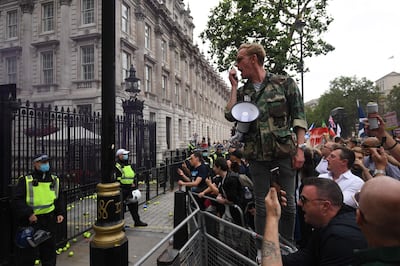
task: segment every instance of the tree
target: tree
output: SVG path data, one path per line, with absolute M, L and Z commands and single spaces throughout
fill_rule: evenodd
M 388 111 L 395 111 L 398 113 L 399 110 L 400 112 L 400 85 L 395 85 L 388 95 L 387 99 Z
M 358 99 L 365 112 L 365 105 L 370 101 L 378 101 L 379 95 L 379 87 L 374 86 L 373 82 L 364 78 L 359 79 L 355 76 L 351 77 L 347 77 L 341 76 L 331 81 L 329 90 L 320 97 L 318 105 L 311 112 L 310 109 L 306 109 L 306 115 L 308 123 L 310 124 L 314 122 L 318 126 L 320 126 L 321 121 L 327 121 L 333 108 L 339 107 L 343 107 L 345 112 L 345 116 L 341 123 L 341 128 L 345 130 L 346 135 L 350 135 L 351 132 L 356 132 L 355 124 L 358 124 L 359 118 L 358 119 L 357 101 Z M 309 120 L 314 119 L 316 120 Z
M 327 53 L 334 50 L 333 46 L 322 40 L 321 34 L 326 31 L 333 19 L 325 13 L 328 0 L 233 0 L 221 0 L 218 6 L 212 10 L 207 23 L 207 28 L 200 35 L 204 42 L 208 40 L 210 44 L 210 56 L 220 71 L 226 70 L 234 62 L 238 47 L 243 43 L 250 42 L 257 42 L 263 45 L 267 52 L 266 63 L 271 71 L 275 73 L 281 73 L 299 68 L 300 59 L 300 36 L 296 31 L 296 21 L 304 21 L 305 25 L 303 29 L 303 58 Z

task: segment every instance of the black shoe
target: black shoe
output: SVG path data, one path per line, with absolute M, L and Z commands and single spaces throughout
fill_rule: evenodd
M 135 222 L 135 227 L 138 226 L 144 226 L 142 227 L 148 226 L 148 224 L 144 222 L 140 221 L 136 223 Z

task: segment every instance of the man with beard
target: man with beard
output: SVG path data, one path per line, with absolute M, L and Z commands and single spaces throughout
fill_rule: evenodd
M 235 122 L 231 112 L 233 106 L 237 103 L 249 99 L 257 106 L 260 111 L 259 117 L 249 125 L 249 131 L 243 135 L 244 147 L 244 157 L 249 160 L 250 173 L 254 182 L 255 192 L 256 217 L 255 224 L 256 232 L 260 234 L 264 232 L 266 213 L 264 199 L 269 189 L 272 177 L 271 169 L 278 167 L 280 172 L 279 181 L 281 187 L 287 192 L 288 204 L 282 211 L 282 218 L 280 222 L 280 233 L 289 241 L 294 242 L 294 229 L 296 208 L 295 199 L 295 169 L 301 168 L 304 162 L 304 154 L 302 148 L 305 144 L 305 132 L 307 128 L 304 111 L 304 104 L 299 90 L 293 78 L 270 73 L 264 68 L 265 50 L 260 44 L 253 43 L 251 44 L 243 44 L 239 47 L 236 59 L 236 66 L 241 73 L 241 77 L 247 80 L 243 86 L 238 88 L 239 83 L 235 69 L 229 70 L 229 79 L 232 86 L 231 94 L 225 110 L 225 116 L 228 121 Z M 257 258 L 261 260 L 261 243 L 257 242 L 258 251 Z M 296 135 L 295 142 L 292 135 Z

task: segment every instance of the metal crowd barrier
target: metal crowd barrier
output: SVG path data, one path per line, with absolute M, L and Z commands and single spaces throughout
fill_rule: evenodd
M 262 236 L 242 226 L 237 225 L 222 219 L 206 211 L 201 211 L 194 197 L 194 193 L 188 192 L 187 211 L 190 214 L 177 226 L 144 256 L 134 265 L 186 265 L 203 266 L 207 265 L 214 266 L 223 266 L 232 265 L 239 266 L 258 265 L 255 260 L 257 253 L 255 242 L 257 239 L 262 241 Z M 186 226 L 189 228 L 189 240 L 178 250 L 173 250 L 171 245 L 165 250 L 177 257 L 169 263 L 157 261 L 151 261 L 156 253 L 161 253 L 160 248 L 165 248 L 164 244 L 171 240 L 180 229 Z M 280 237 L 280 245 L 282 254 L 290 254 L 298 250 L 286 240 Z M 206 197 L 212 200 L 216 200 L 214 198 Z M 243 216 L 242 212 L 242 221 L 244 221 Z

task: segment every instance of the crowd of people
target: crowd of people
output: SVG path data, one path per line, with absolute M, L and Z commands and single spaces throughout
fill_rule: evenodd
M 368 137 L 345 140 L 339 137 L 330 138 L 327 134 L 320 145 L 313 147 L 307 145 L 305 135 L 307 128 L 304 112 L 304 105 L 297 85 L 290 77 L 273 74 L 264 69 L 265 51 L 261 45 L 252 43 L 240 45 L 236 58 L 236 68 L 229 70 L 229 79 L 231 83 L 231 96 L 224 111 L 228 121 L 237 122 L 231 111 L 236 104 L 250 100 L 259 110 L 259 115 L 255 121 L 249 123 L 249 130 L 242 133 L 241 139 L 244 144 L 243 153 L 249 168 L 249 174 L 254 182 L 255 214 L 255 231 L 264 236 L 264 240 L 257 245 L 258 250 L 256 260 L 264 265 L 367 265 L 378 262 L 382 265 L 399 265 L 400 238 L 396 223 L 400 222 L 400 214 L 398 210 L 400 197 L 396 196 L 400 188 L 399 175 L 400 145 L 385 129 L 385 123 L 378 114 L 373 115 L 378 119 L 379 128 L 369 129 L 367 119 L 365 130 Z M 279 240 L 282 237 L 298 246 L 298 252 L 281 256 Z M 238 87 L 237 69 L 246 82 L 242 87 Z M 273 175 L 278 168 L 278 176 Z M 274 186 L 277 180 L 278 186 Z
M 236 121 L 231 112 L 232 108 L 238 103 L 250 100 L 259 110 L 259 116 L 250 124 L 247 132 L 241 132 L 241 141 L 211 144 L 209 139 L 203 138 L 200 143 L 189 143 L 190 156 L 177 171 L 179 176 L 178 185 L 191 190 L 195 196 L 199 207 L 237 225 L 248 228 L 263 236 L 263 241 L 256 241 L 257 252 L 256 261 L 263 265 L 400 265 L 400 165 L 400 145 L 385 129 L 385 121 L 377 114 L 379 128 L 370 131 L 367 120 L 365 131 L 369 137 L 344 139 L 325 136 L 321 144 L 314 147 L 307 145 L 305 135 L 307 128 L 302 97 L 294 80 L 290 77 L 269 73 L 264 67 L 265 52 L 262 46 L 254 43 L 241 45 L 236 56 L 236 68 L 229 70 L 229 78 L 232 88 L 230 98 L 225 109 L 225 118 L 232 122 Z M 52 236 L 31 253 L 22 246 L 18 248 L 20 265 L 31 265 L 38 250 L 43 265 L 56 265 L 54 230 L 56 223 L 63 222 L 65 212 L 59 192 L 59 178 L 49 172 L 49 157 L 42 153 L 33 159 L 33 172 L 19 179 L 14 200 L 18 225 L 23 226 L 34 225 L 50 232 Z M 140 218 L 138 211 L 138 201 L 132 199 L 137 183 L 134 170 L 129 162 L 129 151 L 120 148 L 116 153 L 115 170 L 116 181 L 120 182 L 124 213 L 127 206 L 136 226 L 148 226 Z M 290 254 L 281 255 L 279 241 L 280 237 L 298 247 L 298 251 Z M 240 88 L 236 70 L 241 71 L 241 77 L 248 81 Z

